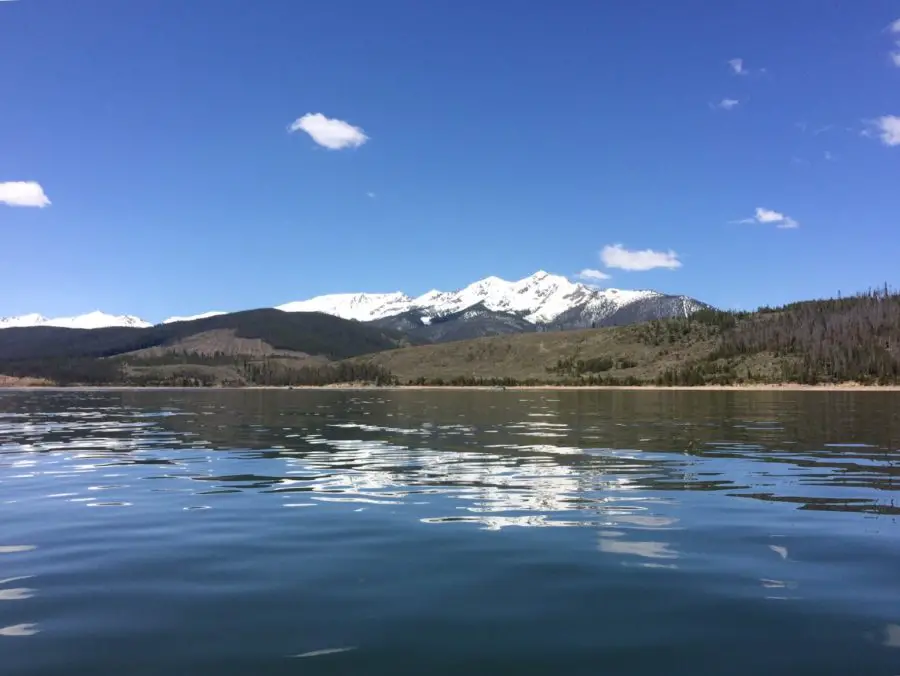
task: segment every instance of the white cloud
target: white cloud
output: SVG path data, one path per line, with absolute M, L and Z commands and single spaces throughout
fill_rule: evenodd
M 728 63 L 733 73 L 737 75 L 745 75 L 749 73 L 744 67 L 743 63 L 743 59 L 739 58 L 734 58 L 730 60 L 729 59 Z
M 785 216 L 778 212 L 764 208 L 758 207 L 755 212 L 755 219 L 761 223 L 773 223 L 783 221 L 785 220 Z
M 900 145 L 900 116 L 889 115 L 883 116 L 869 122 L 872 130 L 867 130 L 863 133 L 870 136 L 872 132 L 877 133 L 881 142 L 887 146 L 896 146 Z
M 757 207 L 753 217 L 742 219 L 734 222 L 741 224 L 753 224 L 757 223 L 764 224 L 774 224 L 777 228 L 784 229 L 793 229 L 799 227 L 799 223 L 792 218 L 780 212 L 761 207 Z
M 663 252 L 650 249 L 640 250 L 627 250 L 620 244 L 605 246 L 601 252 L 601 259 L 606 267 L 632 271 L 645 271 L 658 268 L 675 269 L 679 268 L 683 265 L 678 259 L 678 255 L 673 251 Z
M 366 193 L 367 197 L 372 198 L 372 199 L 376 198 L 376 193 L 370 191 Z
M 824 157 L 826 161 L 833 161 L 835 158 L 832 152 L 826 150 L 825 152 L 824 150 Z
M 318 144 L 327 148 L 335 150 L 351 147 L 358 147 L 365 143 L 369 138 L 362 129 L 342 120 L 328 118 L 320 113 L 308 113 L 293 122 L 288 129 L 292 132 L 305 131 Z
M 715 104 L 714 108 L 728 111 L 738 106 L 740 102 L 739 100 L 726 98 L 720 101 L 719 103 Z
M 14 181 L 10 182 L 0 182 L 0 204 L 5 204 L 9 206 L 28 207 L 35 207 L 42 208 L 50 205 L 51 203 L 40 184 L 32 181 Z
M 889 25 L 888 30 L 894 33 L 900 33 L 900 17 L 894 21 Z
M 576 276 L 579 278 L 586 281 L 598 281 L 610 279 L 611 276 L 599 270 L 593 269 L 584 269 Z

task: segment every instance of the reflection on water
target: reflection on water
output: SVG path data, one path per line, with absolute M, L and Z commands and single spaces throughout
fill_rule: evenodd
M 729 671 L 789 668 L 830 674 L 842 664 L 886 668 L 900 637 L 896 480 L 900 471 L 900 395 L 872 393 L 554 392 L 0 392 L 0 575 L 0 637 L 34 637 L 9 645 L 19 672 L 115 673 L 117 655 L 89 650 L 93 641 L 113 641 L 124 654 L 141 654 L 145 673 L 289 673 L 277 659 L 316 657 L 308 664 L 342 664 L 347 673 L 397 673 L 406 659 L 417 670 L 550 673 L 562 668 L 591 674 L 597 658 L 630 665 L 627 673 L 656 673 L 668 663 L 638 650 L 655 649 L 702 663 L 747 652 Z M 814 622 L 825 643 L 800 629 Z M 152 648 L 157 640 L 171 641 L 164 654 Z M 44 648 L 19 653 L 30 640 Z M 504 637 L 485 644 L 490 630 Z M 750 650 L 762 641 L 773 651 Z

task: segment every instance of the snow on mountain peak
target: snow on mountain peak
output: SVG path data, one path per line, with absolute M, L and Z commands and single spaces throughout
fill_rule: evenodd
M 26 327 L 42 325 L 49 321 L 47 318 L 37 313 L 31 313 L 25 315 L 5 317 L 0 317 L 0 328 Z
M 356 320 L 369 321 L 396 315 L 412 310 L 418 310 L 427 319 L 461 311 L 480 303 L 492 311 L 516 314 L 533 323 L 547 323 L 576 306 L 592 303 L 607 309 L 619 307 L 657 293 L 641 291 L 602 290 L 580 283 L 573 282 L 565 277 L 540 270 L 518 281 L 508 281 L 492 275 L 452 292 L 432 290 L 414 299 L 400 292 L 367 294 L 363 293 L 332 294 L 282 305 L 276 308 L 287 312 L 316 311 Z
M 35 313 L 13 317 L 0 318 L 0 328 L 47 326 L 81 329 L 92 329 L 110 327 L 131 327 L 142 328 L 151 326 L 151 324 L 137 317 L 129 315 L 111 315 L 98 310 L 86 314 L 70 317 L 63 317 L 50 319 Z
M 362 293 L 331 294 L 316 297 L 303 301 L 289 302 L 275 308 L 287 312 L 320 312 L 354 320 L 365 321 L 399 314 L 409 309 L 412 299 L 400 291 L 390 293 L 376 293 L 372 294 Z
M 223 311 L 208 311 L 200 314 L 188 316 L 173 316 L 166 319 L 160 323 L 165 324 L 180 322 L 185 322 L 203 319 L 216 316 L 222 315 L 227 313 Z

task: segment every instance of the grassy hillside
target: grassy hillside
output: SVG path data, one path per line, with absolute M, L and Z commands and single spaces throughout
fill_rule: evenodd
M 783 382 L 814 383 L 854 382 L 888 384 L 900 383 L 900 296 L 885 289 L 848 298 L 798 303 L 776 309 L 765 308 L 753 313 L 729 313 L 705 309 L 689 317 L 607 329 L 494 337 L 462 342 L 398 349 L 357 358 L 351 361 L 380 366 L 405 383 L 438 384 L 474 384 L 480 382 L 598 384 L 641 384 L 686 385 Z
M 609 328 L 486 337 L 472 340 L 391 350 L 352 359 L 354 363 L 376 364 L 391 372 L 403 383 L 437 384 L 476 380 L 503 380 L 521 382 L 590 382 L 590 375 L 621 379 L 632 378 L 641 381 L 652 381 L 662 369 L 675 368 L 711 352 L 715 345 L 716 333 L 714 329 L 698 323 L 687 335 L 680 335 L 676 342 L 657 345 L 646 339 L 649 324 Z M 668 328 L 677 325 L 677 319 L 657 323 Z M 594 363 L 598 359 L 609 363 Z

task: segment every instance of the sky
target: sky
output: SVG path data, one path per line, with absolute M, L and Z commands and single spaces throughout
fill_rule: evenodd
M 489 275 L 518 280 L 540 269 L 603 286 L 686 294 L 721 307 L 746 309 L 900 283 L 900 6 L 896 0 L 832 3 L 809 0 L 542 1 L 532 0 L 334 0 L 321 4 L 290 0 L 0 0 L 0 270 L 4 278 L 0 315 L 68 316 L 98 309 L 157 321 L 169 315 L 272 306 L 325 293 L 452 290 Z

